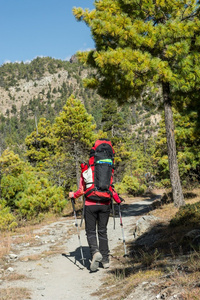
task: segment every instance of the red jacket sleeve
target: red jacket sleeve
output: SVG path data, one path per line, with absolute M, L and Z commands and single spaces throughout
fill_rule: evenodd
M 77 191 L 75 192 L 74 193 L 74 197 L 75 199 L 83 195 L 85 190 L 85 186 L 84 179 L 82 175 L 81 173 L 81 175 L 79 185 L 79 187 Z
M 117 193 L 113 187 L 112 189 L 112 193 L 113 199 L 116 201 L 114 202 L 121 203 L 121 201 L 118 194 Z

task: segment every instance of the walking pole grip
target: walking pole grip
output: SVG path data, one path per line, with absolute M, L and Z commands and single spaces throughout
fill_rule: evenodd
M 71 198 L 71 200 L 73 211 L 75 211 L 75 199 L 73 198 Z

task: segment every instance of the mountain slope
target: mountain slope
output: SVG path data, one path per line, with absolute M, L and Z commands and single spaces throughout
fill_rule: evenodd
M 49 57 L 38 58 L 28 64 L 20 63 L 13 63 L 5 64 L 0 67 L 0 107 L 1 113 L 0 124 L 1 148 L 2 150 L 11 145 L 16 144 L 22 144 L 25 137 L 33 131 L 35 127 L 35 122 L 38 122 L 41 117 L 45 117 L 52 122 L 62 109 L 65 104 L 68 97 L 73 93 L 76 98 L 80 99 L 87 109 L 88 113 L 92 114 L 97 124 L 97 129 L 103 129 L 102 114 L 106 103 L 106 99 L 101 98 L 95 91 L 84 88 L 82 80 L 90 74 L 90 69 L 85 67 L 77 62 L 74 56 L 70 61 L 64 61 L 53 59 Z M 157 131 L 160 119 L 160 115 L 157 111 L 145 107 L 138 102 L 133 102 L 122 107 L 118 107 L 117 110 L 126 124 L 123 130 L 123 132 L 129 135 L 134 133 L 135 136 L 143 135 L 146 137 L 153 134 Z

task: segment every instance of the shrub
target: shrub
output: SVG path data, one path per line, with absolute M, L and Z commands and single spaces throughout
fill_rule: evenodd
M 180 208 L 178 212 L 175 214 L 174 218 L 171 219 L 170 224 L 172 226 L 191 226 L 189 225 L 196 226 L 200 226 L 200 202 L 199 202 L 192 204 L 188 204 Z
M 64 195 L 63 188 L 61 187 L 51 186 L 49 181 L 43 179 L 35 179 L 34 182 L 29 182 L 27 189 L 17 195 L 17 199 L 16 203 L 17 209 L 20 215 L 30 220 L 31 219 L 38 216 L 42 213 L 52 212 L 57 214 L 62 212 L 66 204 L 66 201 Z
M 1 182 L 2 196 L 5 200 L 6 201 L 6 205 L 13 208 L 14 209 L 16 208 L 15 203 L 15 198 L 18 192 L 24 191 L 25 187 L 27 184 L 27 179 L 25 175 L 26 174 L 22 174 L 17 177 L 11 175 L 3 176 Z
M 64 191 L 62 187 L 58 187 L 52 184 L 52 182 L 47 179 L 47 175 L 44 173 L 40 173 L 36 171 L 28 164 L 23 163 L 13 152 L 5 152 L 0 159 L 0 162 L 2 166 L 3 174 L 1 181 L 1 192 L 4 199 L 4 207 L 9 207 L 5 209 L 4 219 L 10 208 L 19 216 L 27 219 L 31 219 L 37 217 L 42 214 L 50 212 L 55 213 L 59 213 L 63 210 L 66 203 L 64 195 Z M 8 222 L 12 221 L 11 215 L 7 214 Z
M 10 209 L 9 207 L 5 207 L 3 201 L 1 201 L 0 206 L 0 231 L 10 230 L 14 229 L 18 225 L 15 218 L 11 212 L 10 214 Z
M 116 189 L 118 193 L 128 193 L 132 195 L 142 194 L 145 191 L 146 187 L 144 184 L 140 184 L 139 180 L 134 176 L 125 175 L 121 183 L 115 185 Z
M 150 119 L 146 119 L 148 120 L 145 120 L 144 125 L 146 126 L 151 124 L 151 123 Z
M 160 187 L 163 188 L 163 187 L 167 188 L 171 186 L 170 179 L 166 178 L 167 179 L 162 179 L 160 182 Z

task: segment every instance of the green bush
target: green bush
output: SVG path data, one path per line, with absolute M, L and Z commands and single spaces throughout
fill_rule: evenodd
M 144 125 L 146 126 L 151 124 L 151 123 L 150 119 L 146 119 L 148 120 L 145 120 Z
M 163 188 L 163 187 L 167 188 L 171 186 L 170 181 L 170 179 L 166 178 L 167 179 L 162 179 L 160 182 L 160 187 Z
M 196 226 L 200 226 L 200 202 L 199 202 L 192 204 L 188 204 L 180 208 L 178 212 L 175 214 L 174 218 L 171 219 L 170 224 L 172 226 L 189 226 L 191 225 L 195 227 Z
M 123 178 L 122 182 L 115 185 L 115 187 L 118 193 L 127 193 L 132 195 L 136 195 L 141 194 L 145 191 L 146 187 L 143 183 L 142 185 L 137 178 L 138 177 L 126 175 Z
M 43 178 L 39 179 L 34 178 L 34 181 L 30 181 L 26 189 L 22 192 L 17 195 L 16 199 L 17 199 L 15 203 L 18 211 L 21 217 L 24 217 L 30 220 L 31 219 L 38 216 L 42 213 L 46 213 L 51 212 L 58 214 L 62 212 L 66 204 L 66 201 L 64 196 L 64 192 L 62 187 L 51 186 L 49 181 Z
M 64 195 L 64 191 L 62 187 L 58 187 L 54 185 L 47 179 L 47 175 L 44 173 L 39 173 L 29 165 L 24 163 L 14 153 L 6 151 L 2 156 L 1 159 L 3 175 L 1 181 L 1 194 L 4 201 L 2 203 L 3 207 L 1 224 L 2 222 L 2 228 L 11 226 L 13 220 L 14 220 L 11 214 L 9 214 L 9 208 L 17 214 L 17 216 L 26 219 L 39 218 L 39 215 L 51 212 L 56 214 L 61 212 L 64 208 L 66 201 Z
M 4 206 L 5 201 L 1 201 L 0 206 L 0 231 L 12 230 L 13 229 L 18 225 L 14 216 L 10 212 L 10 208 Z
M 6 205 L 14 209 L 16 208 L 15 202 L 16 198 L 16 196 L 19 192 L 24 191 L 27 184 L 27 176 L 24 175 L 26 174 L 21 174 L 17 177 L 12 175 L 3 176 L 1 182 L 2 196 L 5 200 L 6 201 Z

